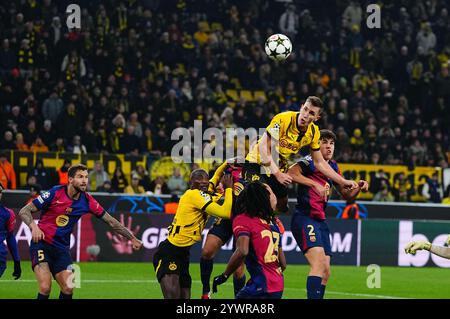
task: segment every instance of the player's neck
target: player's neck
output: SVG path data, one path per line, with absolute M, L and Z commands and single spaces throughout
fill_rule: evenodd
M 67 188 L 67 195 L 72 199 L 77 200 L 79 198 L 80 194 L 81 193 L 77 191 L 72 185 L 68 185 Z
M 301 126 L 303 125 L 300 124 L 300 120 L 297 121 L 297 126 L 299 130 L 299 131 L 303 132 L 307 131 L 309 124 Z

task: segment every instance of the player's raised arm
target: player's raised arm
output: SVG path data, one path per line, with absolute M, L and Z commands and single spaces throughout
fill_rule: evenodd
M 142 245 L 142 242 L 136 238 L 134 234 L 117 220 L 108 213 L 107 214 L 106 210 L 101 218 L 104 222 L 110 226 L 115 233 L 122 236 L 131 241 L 133 249 L 137 250 L 141 249 Z
M 292 182 L 292 178 L 287 174 L 280 171 L 280 169 L 273 159 L 272 156 L 272 141 L 277 141 L 276 139 L 270 136 L 265 132 L 261 138 L 260 145 L 260 150 L 261 164 L 269 168 L 271 174 L 273 174 L 280 183 L 284 185 L 288 185 Z
M 313 187 L 315 191 L 319 194 L 322 199 L 326 201 L 329 194 L 329 188 L 327 188 L 323 186 L 311 179 L 303 175 L 303 171 L 299 163 L 296 163 L 289 168 L 288 173 L 292 178 L 293 182 L 304 185 L 309 187 Z
M 222 177 L 224 172 L 228 166 L 228 162 L 226 161 L 220 165 L 216 170 L 212 178 L 210 179 L 209 184 L 208 191 L 210 192 L 214 192 L 219 182 Z
M 222 183 L 225 189 L 225 195 L 224 202 L 220 205 L 216 203 L 211 200 L 203 206 L 203 210 L 208 214 L 222 218 L 230 219 L 232 207 L 233 199 L 233 180 L 231 175 L 225 175 L 222 179 Z
M 29 203 L 20 210 L 18 214 L 22 221 L 31 229 L 32 233 L 32 240 L 36 243 L 43 239 L 44 239 L 45 235 L 34 221 L 32 214 L 38 211 L 38 209 L 33 203 Z M 41 196 L 37 197 L 40 198 Z
M 359 185 L 354 181 L 346 179 L 334 171 L 330 166 L 325 160 L 319 148 L 318 150 L 312 149 L 311 154 L 315 166 L 319 171 L 332 180 L 336 183 L 340 185 L 345 188 L 356 189 Z

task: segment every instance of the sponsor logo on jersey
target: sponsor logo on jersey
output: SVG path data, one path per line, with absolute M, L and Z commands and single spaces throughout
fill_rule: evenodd
M 66 226 L 69 222 L 69 217 L 65 215 L 60 215 L 56 218 L 56 222 L 57 226 L 62 227 Z
M 177 268 L 177 266 L 175 262 L 170 262 L 169 267 L 168 267 L 170 271 L 175 271 Z

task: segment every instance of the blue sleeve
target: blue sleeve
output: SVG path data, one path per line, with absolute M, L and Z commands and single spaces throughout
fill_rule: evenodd
M 47 191 L 42 192 L 41 194 L 32 201 L 33 205 L 40 210 L 45 210 L 51 203 L 55 195 L 56 191 L 59 187 L 55 187 Z
M 302 174 L 305 175 L 309 175 L 313 173 L 315 168 L 314 167 L 314 163 L 311 157 L 309 156 L 306 157 L 301 159 L 298 163 L 299 164 L 301 169 L 302 169 Z
M 6 240 L 8 247 L 9 250 L 12 256 L 14 261 L 20 261 L 20 258 L 18 250 L 17 242 L 13 232 L 8 232 L 7 235 Z

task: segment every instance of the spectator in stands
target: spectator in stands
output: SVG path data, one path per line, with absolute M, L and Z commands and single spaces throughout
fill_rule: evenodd
M 16 149 L 16 145 L 14 141 L 14 137 L 12 131 L 8 130 L 7 129 L 4 133 L 3 139 L 0 142 L 0 149 L 11 150 L 12 150 Z
M 55 183 L 54 182 L 54 177 L 47 168 L 45 168 L 44 164 L 42 159 L 38 158 L 36 161 L 34 168 L 29 171 L 27 179 L 31 176 L 35 176 L 36 180 L 35 184 L 40 184 L 43 189 L 47 190 L 51 188 Z
M 111 181 L 106 181 L 99 187 L 98 187 L 96 191 L 99 192 L 110 193 L 114 193 L 114 190 L 113 190 Z
M 440 183 L 439 182 L 439 176 L 438 172 L 434 172 L 431 178 L 428 177 L 426 183 L 423 185 L 422 194 L 428 202 L 435 203 L 441 203 L 443 196 L 442 187 Z
M 145 189 L 141 186 L 139 185 L 140 179 L 138 175 L 133 175 L 131 179 L 131 184 L 125 188 L 124 193 L 129 194 L 143 194 L 145 193 Z
M 97 187 L 103 185 L 105 181 L 109 181 L 110 179 L 107 172 L 104 169 L 103 163 L 100 161 L 96 161 L 94 165 L 94 169 L 89 173 L 88 178 L 89 176 L 88 190 L 92 191 L 96 191 Z
M 390 192 L 387 186 L 387 185 L 384 184 L 381 188 L 379 192 L 374 195 L 373 201 L 388 202 L 392 202 L 394 201 L 394 197 Z
M 35 141 L 32 145 L 30 149 L 31 151 L 36 152 L 48 152 L 49 150 L 48 146 L 44 144 L 41 137 L 37 136 Z
M 7 156 L 6 152 L 2 151 L 0 151 L 0 182 L 2 185 L 4 189 L 16 189 L 17 184 L 16 183 L 16 174 L 14 169 L 11 163 L 7 160 Z
M 139 184 L 141 186 L 146 190 L 144 191 L 149 191 L 150 189 L 150 185 L 151 183 L 148 171 L 145 169 L 143 165 L 137 165 L 135 171 L 134 169 L 131 173 L 131 176 L 135 175 L 139 176 L 140 181 Z
M 283 32 L 280 32 L 286 35 L 291 39 L 294 40 L 297 32 L 299 28 L 299 17 L 297 13 L 295 11 L 296 9 L 294 5 L 290 4 L 287 7 L 285 12 L 280 16 L 279 23 L 279 29 Z
M 128 185 L 128 182 L 121 168 L 122 167 L 117 166 L 113 174 L 113 177 L 111 181 L 112 188 L 114 192 L 123 193 L 125 189 Z
M 52 122 L 49 120 L 45 120 L 43 126 L 43 128 L 39 131 L 39 135 L 45 145 L 50 146 L 55 142 L 56 136 L 53 127 Z
M 411 197 L 411 196 L 414 191 L 411 184 L 404 173 L 403 172 L 398 175 L 398 177 L 394 179 L 393 191 L 395 198 L 396 202 L 405 202 L 410 201 Z
M 81 138 L 79 135 L 75 135 L 72 140 L 72 143 L 67 147 L 67 151 L 74 154 L 87 154 L 87 150 L 85 145 L 82 144 Z
M 46 120 L 50 120 L 53 125 L 56 124 L 58 118 L 64 108 L 64 104 L 62 100 L 58 95 L 56 91 L 53 91 L 50 95 L 44 102 L 42 108 L 42 114 L 44 119 Z
M 158 176 L 151 182 L 150 187 L 150 192 L 154 194 L 154 195 L 169 194 L 170 194 L 170 191 L 162 176 Z
M 181 172 L 179 167 L 175 167 L 173 171 L 173 175 L 168 179 L 167 187 L 168 186 L 170 193 L 177 195 L 182 195 L 185 191 L 187 188 L 187 184 L 183 177 L 182 178 Z
M 363 19 L 362 9 L 358 1 L 352 0 L 348 6 L 345 9 L 342 16 L 342 24 L 344 28 L 349 29 L 356 25 L 356 26 L 360 27 L 361 25 L 362 17 Z
M 67 159 L 65 159 L 63 164 L 57 171 L 58 177 L 58 181 L 60 185 L 67 185 L 68 183 L 68 169 L 69 169 L 71 165 L 71 161 Z
M 20 151 L 29 151 L 30 149 L 28 145 L 24 142 L 23 135 L 22 133 L 17 133 L 16 136 L 15 141 L 16 139 L 16 149 Z

